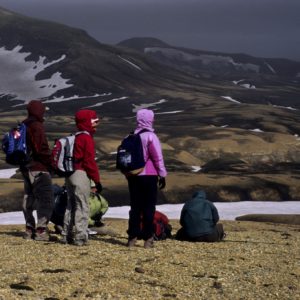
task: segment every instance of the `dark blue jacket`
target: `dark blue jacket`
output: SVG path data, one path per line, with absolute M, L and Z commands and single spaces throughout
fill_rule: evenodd
M 184 231 L 188 237 L 193 238 L 201 236 L 212 233 L 219 219 L 218 212 L 214 204 L 206 199 L 206 195 L 204 191 L 198 191 L 193 195 L 192 199 L 187 201 L 184 205 L 181 212 L 180 223 Z

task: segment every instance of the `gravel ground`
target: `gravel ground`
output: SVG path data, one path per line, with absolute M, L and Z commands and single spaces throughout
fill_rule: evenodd
M 0 292 L 0 299 L 130 299 L 300 299 L 300 253 L 299 249 L 300 237 L 300 226 L 295 225 L 237 221 L 223 221 L 227 234 L 226 241 L 214 244 L 181 242 L 172 239 L 156 242 L 154 249 L 144 249 L 142 241 L 138 242 L 137 246 L 130 249 L 125 247 L 127 220 L 107 220 L 107 226 L 111 234 L 92 236 L 87 246 L 81 247 L 60 244 L 57 236 L 53 235 L 53 241 L 49 242 L 26 241 L 21 238 L 23 226 L 18 225 L 0 226 L 0 269 L 1 273 Z M 179 226 L 177 221 L 171 221 L 174 235 Z

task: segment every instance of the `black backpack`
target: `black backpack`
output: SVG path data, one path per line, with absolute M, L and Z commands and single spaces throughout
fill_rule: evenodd
M 116 167 L 118 169 L 123 173 L 129 175 L 136 175 L 142 172 L 145 166 L 145 163 L 143 151 L 143 147 L 141 139 L 140 134 L 148 130 L 143 130 L 136 134 L 131 133 L 126 137 L 123 140 L 117 150 Z
M 64 222 L 64 217 L 67 205 L 68 197 L 67 190 L 65 186 L 60 186 L 56 184 L 55 184 L 51 187 L 53 188 L 54 200 L 54 207 L 52 215 L 50 221 L 56 225 L 62 226 L 63 228 Z

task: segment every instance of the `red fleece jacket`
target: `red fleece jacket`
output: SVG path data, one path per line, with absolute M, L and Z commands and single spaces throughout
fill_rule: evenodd
M 96 183 L 100 183 L 100 176 L 97 164 L 95 160 L 95 144 L 93 139 L 93 135 L 95 131 L 92 127 L 92 120 L 97 118 L 96 112 L 91 110 L 81 110 L 76 113 L 75 118 L 76 124 L 79 131 L 86 131 L 90 134 L 81 134 L 77 135 L 75 141 L 73 154 L 74 158 L 74 166 L 75 170 L 83 170 L 88 174 L 86 175 Z
M 43 119 L 45 111 L 45 107 L 43 103 L 38 100 L 31 100 L 27 106 L 28 116 L 23 122 L 27 125 L 27 131 L 26 142 L 30 153 L 31 159 L 29 163 L 26 167 L 31 171 L 49 171 L 51 167 L 51 151 L 49 147 L 45 132 L 43 123 Z

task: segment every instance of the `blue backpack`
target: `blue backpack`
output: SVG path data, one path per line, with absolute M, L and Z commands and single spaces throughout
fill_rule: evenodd
M 8 164 L 21 166 L 27 164 L 29 160 L 29 157 L 26 144 L 26 126 L 24 123 L 20 123 L 17 127 L 12 128 L 10 131 L 5 134 L 2 140 L 2 149 L 6 155 L 6 161 Z
M 129 175 L 136 175 L 142 172 L 145 166 L 145 162 L 143 152 L 143 148 L 141 139 L 140 134 L 148 130 L 143 130 L 136 134 L 131 133 L 126 137 L 123 140 L 117 150 L 116 167 L 118 169 L 123 173 Z

